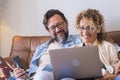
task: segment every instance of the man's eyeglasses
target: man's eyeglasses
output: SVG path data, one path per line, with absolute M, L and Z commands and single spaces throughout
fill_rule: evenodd
M 64 22 L 60 22 L 55 25 L 48 28 L 51 30 L 55 30 L 56 28 L 56 27 L 60 29 L 62 29 L 64 26 Z
M 96 27 L 90 26 L 85 27 L 87 28 L 81 27 L 80 26 L 76 28 L 81 31 L 87 30 L 88 31 L 92 31 L 96 30 Z

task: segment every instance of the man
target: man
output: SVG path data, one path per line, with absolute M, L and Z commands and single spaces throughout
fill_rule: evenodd
M 52 69 L 51 65 L 48 51 L 51 49 L 65 48 L 74 47 L 72 46 L 77 45 L 81 43 L 81 41 L 78 36 L 75 36 L 69 35 L 68 26 L 68 22 L 66 18 L 63 13 L 58 10 L 51 9 L 46 12 L 44 16 L 43 23 L 47 31 L 50 33 L 51 39 L 45 43 L 40 46 L 38 46 L 36 51 L 31 61 L 30 66 L 30 70 L 29 68 L 26 72 L 22 69 L 18 68 L 14 68 L 14 76 L 18 79 L 23 79 L 23 80 L 28 78 L 29 80 L 34 74 L 35 76 L 34 80 L 54 80 L 53 73 L 52 74 Z M 36 71 L 36 75 L 35 73 Z

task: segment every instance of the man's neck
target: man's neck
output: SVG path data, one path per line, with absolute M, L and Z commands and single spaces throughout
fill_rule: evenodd
M 50 43 L 49 47 L 52 47 L 50 46 L 55 47 L 61 47 L 61 43 L 56 42 L 58 41 L 52 41 L 54 42 Z

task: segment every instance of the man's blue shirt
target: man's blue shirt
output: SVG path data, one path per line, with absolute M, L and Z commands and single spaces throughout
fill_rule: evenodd
M 30 74 L 35 73 L 38 68 L 39 64 L 39 60 L 41 56 L 47 49 L 49 45 L 49 41 L 51 40 L 48 40 L 47 42 L 37 47 L 37 48 L 34 54 L 29 67 L 30 67 L 27 71 L 29 74 L 30 77 Z M 80 39 L 79 35 L 69 35 L 67 40 L 63 43 L 61 43 L 62 47 L 63 48 L 69 48 L 75 46 L 73 45 L 78 45 L 82 43 L 81 39 Z

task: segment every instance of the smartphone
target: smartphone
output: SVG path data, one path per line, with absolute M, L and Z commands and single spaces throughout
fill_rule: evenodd
M 14 56 L 12 60 L 15 67 L 24 69 L 24 67 L 19 57 L 20 56 Z

